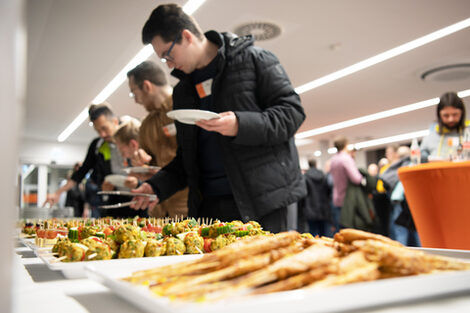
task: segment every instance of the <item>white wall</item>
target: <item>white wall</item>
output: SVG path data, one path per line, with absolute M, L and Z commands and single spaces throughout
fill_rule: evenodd
M 2 150 L 0 154 L 0 197 L 2 204 L 0 211 L 0 220 L 2 224 L 0 228 L 0 236 L 3 246 L 0 255 L 0 311 L 7 313 L 13 311 L 15 300 L 13 300 L 13 285 L 14 279 L 13 262 L 18 260 L 14 259 L 12 233 L 13 235 L 17 211 L 17 171 L 19 136 L 19 131 L 22 124 L 24 101 L 26 44 L 24 17 L 24 2 L 20 0 L 1 0 L 0 5 L 0 108 L 0 134 L 2 134 Z
M 20 147 L 20 163 L 43 164 L 49 164 L 53 162 L 60 165 L 72 165 L 79 161 L 83 161 L 86 155 L 89 143 L 83 144 L 60 143 L 56 141 L 46 141 L 37 139 L 23 138 Z M 91 142 L 93 138 L 90 138 L 90 144 Z

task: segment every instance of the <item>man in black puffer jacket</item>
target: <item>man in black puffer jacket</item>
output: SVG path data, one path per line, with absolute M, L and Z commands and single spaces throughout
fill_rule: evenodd
M 252 36 L 238 37 L 232 34 L 212 31 L 203 34 L 195 20 L 185 14 L 180 6 L 173 4 L 159 6 L 153 11 L 142 31 L 144 45 L 151 42 L 157 55 L 173 70 L 172 75 L 180 79 L 174 89 L 173 98 L 174 110 L 187 109 L 205 110 L 219 113 L 220 119 L 199 120 L 193 125 L 176 122 L 178 148 L 176 158 L 140 187 L 137 192 L 155 193 L 161 202 L 177 191 L 189 186 L 189 196 L 188 200 L 189 216 L 217 218 L 224 221 L 239 219 L 244 221 L 257 220 L 265 229 L 275 232 L 286 230 L 287 207 L 306 195 L 305 183 L 301 174 L 294 136 L 305 118 L 298 94 L 294 90 L 283 68 L 276 57 L 268 51 L 254 46 Z M 144 197 L 136 197 L 135 209 L 156 205 L 156 201 L 149 203 Z

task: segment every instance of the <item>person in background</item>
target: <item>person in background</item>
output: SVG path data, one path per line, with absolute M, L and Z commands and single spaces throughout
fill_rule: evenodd
M 369 175 L 372 176 L 378 176 L 379 168 L 377 164 L 375 163 L 370 163 L 368 166 L 367 170 Z
M 315 236 L 318 235 L 332 237 L 331 229 L 332 221 L 330 201 L 331 193 L 331 188 L 328 183 L 326 175 L 320 170 L 316 168 L 316 160 L 312 159 L 308 161 L 310 167 L 304 175 L 306 180 L 308 195 L 299 201 L 299 213 L 304 215 L 308 223 L 310 233 Z
M 226 220 L 257 220 L 263 228 L 272 232 L 284 231 L 287 227 L 287 208 L 306 195 L 305 182 L 300 170 L 299 159 L 294 140 L 294 135 L 306 117 L 299 98 L 278 59 L 270 52 L 254 46 L 252 36 L 238 37 L 234 34 L 211 31 L 204 34 L 195 20 L 186 14 L 181 7 L 175 4 L 157 6 L 146 22 L 142 32 L 144 44 L 152 44 L 156 53 L 173 70 L 172 75 L 180 79 L 173 92 L 173 109 L 192 109 L 209 110 L 220 114 L 220 119 L 198 120 L 195 126 L 176 122 L 178 148 L 176 156 L 171 162 L 134 192 L 155 193 L 160 200 L 164 200 L 180 189 L 189 186 L 189 216 L 205 216 Z M 148 198 L 136 197 L 135 209 L 149 206 Z
M 139 130 L 141 123 L 136 118 L 132 118 L 120 125 L 113 137 L 115 141 L 116 145 L 124 160 L 124 164 L 126 167 L 137 166 L 141 166 L 151 161 L 152 157 L 147 154 L 140 147 L 138 139 L 139 139 Z M 130 175 L 126 178 L 125 186 L 132 189 L 137 187 L 140 183 L 137 177 Z
M 389 163 L 388 159 L 385 157 L 384 157 L 380 159 L 377 164 L 379 169 L 379 173 L 380 171 L 383 167 Z
M 137 156 L 141 156 L 148 153 L 152 159 L 148 162 L 142 159 L 142 163 L 147 163 L 154 166 L 163 167 L 167 165 L 176 155 L 177 144 L 176 139 L 176 128 L 173 120 L 166 115 L 173 107 L 172 94 L 173 90 L 168 81 L 166 73 L 156 64 L 150 61 L 145 61 L 134 68 L 127 73 L 129 87 L 134 99 L 136 103 L 142 105 L 148 113 L 140 126 L 138 142 L 140 146 Z M 157 217 L 161 217 L 188 216 L 188 188 L 179 191 L 158 205 L 151 209 L 150 215 Z M 152 172 L 149 176 L 138 178 L 143 179 L 149 179 L 156 172 Z
M 332 157 L 331 160 L 330 170 L 333 180 L 333 215 L 336 231 L 340 229 L 341 225 L 340 224 L 341 208 L 343 205 L 349 181 L 355 184 L 360 184 L 364 176 L 359 171 L 353 159 L 348 151 L 348 140 L 343 137 L 339 137 L 334 140 L 334 145 L 337 150 L 337 154 Z
M 135 162 L 140 161 L 141 156 L 138 153 L 140 146 L 138 141 L 139 137 L 139 130 L 141 123 L 136 119 L 133 118 L 121 124 L 115 133 L 113 137 L 116 145 L 121 155 L 124 160 L 124 166 L 136 166 Z M 138 165 L 141 165 L 147 163 L 151 160 L 151 156 L 144 156 L 146 162 Z M 132 162 L 134 158 L 136 161 Z
M 123 167 L 123 159 L 114 143 L 113 136 L 117 129 L 119 124 L 119 120 L 114 114 L 107 103 L 96 105 L 91 105 L 89 109 L 89 117 L 95 130 L 99 136 L 93 140 L 89 146 L 85 159 L 82 165 L 72 176 L 65 185 L 58 189 L 55 193 L 48 195 L 45 204 L 52 205 L 56 203 L 62 193 L 69 190 L 82 181 L 86 174 L 92 171 L 87 183 L 93 186 L 92 190 L 96 191 L 103 190 L 111 190 L 115 187 L 104 181 L 106 176 L 110 174 L 120 174 Z M 116 196 L 109 196 L 108 200 L 101 199 L 96 194 L 97 200 L 89 198 L 89 202 L 102 204 L 112 204 L 125 201 L 124 197 Z M 128 217 L 128 214 L 137 215 L 132 211 L 126 211 L 124 207 L 119 209 L 107 210 L 105 214 L 115 217 Z M 99 217 L 99 212 L 92 212 L 92 217 Z
M 426 162 L 430 156 L 439 159 L 449 159 L 456 153 L 459 145 L 463 143 L 463 137 L 465 129 L 470 126 L 470 121 L 466 121 L 466 110 L 463 100 L 454 92 L 447 92 L 441 96 L 436 110 L 437 122 L 431 124 L 429 131 L 429 135 L 423 138 L 420 147 L 422 160 Z
M 390 238 L 396 240 L 405 245 L 412 246 L 420 246 L 420 242 L 419 237 L 416 231 L 415 225 L 405 197 L 403 185 L 399 180 L 397 171 L 401 167 L 410 165 L 410 148 L 407 146 L 400 146 L 397 151 L 398 160 L 392 164 L 390 166 L 383 174 L 384 184 L 388 190 L 392 206 L 390 221 Z
M 379 224 L 377 232 L 385 236 L 389 236 L 390 234 L 392 207 L 390 200 L 390 194 L 386 190 L 384 186 L 383 182 L 380 177 L 388 168 L 391 164 L 399 160 L 397 150 L 398 152 L 399 145 L 395 144 L 391 144 L 386 147 L 385 152 L 385 157 L 378 161 L 380 165 L 378 176 L 379 180 L 378 178 L 376 189 L 373 193 L 373 200 L 375 209 L 380 221 L 380 226 Z
M 66 195 L 65 206 L 68 207 L 73 207 L 74 211 L 74 217 L 82 217 L 84 212 L 85 194 L 84 185 L 80 182 L 73 187 L 67 191 Z M 81 161 L 74 164 L 71 176 L 81 167 Z

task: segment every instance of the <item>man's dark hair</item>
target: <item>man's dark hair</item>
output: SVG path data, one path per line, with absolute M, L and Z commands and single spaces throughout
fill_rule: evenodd
M 466 114 L 465 106 L 462 99 L 454 92 L 447 92 L 440 97 L 440 101 L 437 107 L 437 118 L 439 126 L 439 134 L 443 132 L 445 126 L 440 116 L 440 111 L 446 107 L 450 106 L 455 108 L 461 110 L 461 117 L 456 129 L 460 132 L 465 128 L 465 124 Z
M 181 34 L 184 29 L 191 31 L 197 38 L 202 38 L 202 34 L 196 21 L 190 16 L 183 12 L 182 7 L 176 4 L 167 4 L 159 6 L 153 10 L 149 18 L 146 22 L 142 30 L 142 40 L 144 44 L 150 44 L 155 36 L 160 36 L 164 42 L 171 42 L 178 38 L 177 43 L 181 43 Z
M 334 141 L 334 145 L 337 149 L 337 152 L 339 152 L 343 150 L 346 146 L 348 142 L 348 140 L 344 137 L 337 137 Z
M 114 115 L 108 105 L 104 104 L 91 104 L 88 111 L 90 120 L 92 123 L 102 115 L 104 115 L 109 119 L 114 117 Z
M 309 168 L 316 168 L 317 164 L 317 163 L 316 159 L 310 159 L 308 160 Z
M 158 86 L 163 86 L 168 85 L 168 80 L 166 74 L 162 69 L 162 68 L 155 63 L 151 61 L 144 61 L 133 69 L 128 72 L 127 75 L 128 78 L 133 77 L 134 83 L 141 89 L 143 84 L 144 80 L 147 80 L 154 84 Z

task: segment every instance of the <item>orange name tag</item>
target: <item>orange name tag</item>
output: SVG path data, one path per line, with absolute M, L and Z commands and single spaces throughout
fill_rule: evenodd
M 176 134 L 176 128 L 174 123 L 163 126 L 163 130 L 164 134 L 168 137 L 175 136 Z
M 213 78 L 209 79 L 196 85 L 195 86 L 198 94 L 200 98 L 204 98 L 210 95 L 211 95 L 211 91 L 213 79 L 211 79 Z

